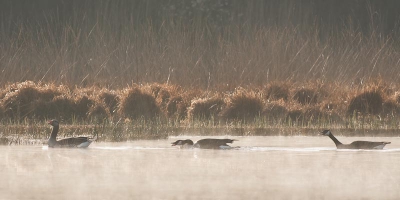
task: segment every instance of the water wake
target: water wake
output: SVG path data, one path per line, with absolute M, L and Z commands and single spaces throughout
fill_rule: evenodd
M 255 151 L 281 151 L 300 152 L 310 152 L 327 151 L 331 151 L 336 150 L 336 148 L 324 147 L 319 147 L 305 148 L 287 147 L 241 147 L 240 150 Z
M 330 151 L 350 152 L 400 152 L 400 148 L 391 149 L 375 150 L 355 149 L 337 149 L 333 147 L 314 147 L 308 148 L 288 147 L 242 147 L 237 150 L 256 151 L 279 151 L 298 152 L 311 152 Z
M 120 147 L 112 146 L 106 146 L 102 147 L 92 147 L 92 149 L 110 150 L 126 150 L 130 149 L 139 150 L 155 150 L 166 149 L 168 148 L 154 147 L 150 147 L 134 146 L 118 146 Z

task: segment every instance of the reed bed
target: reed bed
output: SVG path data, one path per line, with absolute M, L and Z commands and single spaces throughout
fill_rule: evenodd
M 330 21 L 318 21 L 318 15 L 312 16 L 311 7 L 295 1 L 286 0 L 277 5 L 275 1 L 246 2 L 234 1 L 225 3 L 231 7 L 225 8 L 221 2 L 208 0 L 183 2 L 162 2 L 137 0 L 133 1 L 120 0 L 116 3 L 106 0 L 100 2 L 94 1 L 70 1 L 57 0 L 47 5 L 45 0 L 40 4 L 26 0 L 24 5 L 33 7 L 43 4 L 44 13 L 24 14 L 17 3 L 5 3 L 0 20 L 2 31 L 0 35 L 0 64 L 2 72 L 0 76 L 0 85 L 28 80 L 76 87 L 97 86 L 116 89 L 122 89 L 133 82 L 138 84 L 157 83 L 167 83 L 189 88 L 213 89 L 221 87 L 231 89 L 252 85 L 260 86 L 274 81 L 289 82 L 304 82 L 308 80 L 322 80 L 326 82 L 340 82 L 345 85 L 356 84 L 380 76 L 389 82 L 398 82 L 400 70 L 399 35 L 398 26 L 391 26 L 391 31 L 385 32 L 378 24 L 398 24 L 397 18 L 385 18 L 385 10 L 374 11 L 373 3 L 357 2 L 370 16 L 365 17 L 366 22 L 362 23 L 357 17 L 349 18 L 343 16 L 341 24 L 336 21 L 333 27 L 326 26 Z M 195 9 L 186 13 L 199 13 L 200 16 L 189 16 L 173 17 L 179 10 L 167 10 L 171 7 L 178 9 L 179 5 Z M 148 12 L 153 9 L 159 9 L 160 16 L 155 19 Z M 218 16 L 224 14 L 228 20 L 218 25 Z M 235 17 L 236 12 L 243 12 L 245 19 Z M 340 11 L 354 11 L 344 5 Z M 325 6 L 323 2 L 315 1 L 315 5 Z M 283 8 L 274 11 L 273 6 Z M 56 8 L 46 10 L 47 6 Z M 265 19 L 277 19 L 271 22 Z M 396 17 L 398 12 L 392 11 Z M 269 14 L 278 16 L 264 16 Z M 396 6 L 400 4 L 392 2 Z
M 133 85 L 117 90 L 100 89 L 96 86 L 81 88 L 61 85 L 27 82 L 9 84 L 1 89 L 3 96 L 0 102 L 0 119 L 3 129 L 0 133 L 5 137 L 12 134 L 33 139 L 47 138 L 49 133 L 49 126 L 45 126 L 45 121 L 54 118 L 59 119 L 63 125 L 63 135 L 70 136 L 79 134 L 94 135 L 99 132 L 104 141 L 120 141 L 136 139 L 165 138 L 170 135 L 195 133 L 202 134 L 270 135 L 272 130 L 283 129 L 294 135 L 293 130 L 318 130 L 327 128 L 351 131 L 360 129 L 362 133 L 380 130 L 386 132 L 400 129 L 400 113 L 399 90 L 398 86 L 390 85 L 379 79 L 354 87 L 348 87 L 337 84 L 323 83 L 319 81 L 313 82 L 291 84 L 273 83 L 257 88 L 237 88 L 231 91 L 219 90 L 213 91 L 196 89 L 196 92 L 174 85 L 162 84 Z M 276 95 L 272 98 L 270 88 L 284 87 L 285 95 Z M 279 130 L 276 134 L 286 135 Z
M 225 134 L 234 133 L 252 135 L 279 129 L 292 133 L 298 130 L 330 128 L 345 130 L 398 130 L 400 110 L 400 66 L 398 2 L 394 1 L 390 3 L 342 1 L 299 1 L 283 0 L 278 4 L 274 1 L 168 1 L 162 2 L 150 0 L 88 1 L 41 0 L 40 2 L 22 1 L 0 2 L 0 100 L 0 122 L 3 126 L 2 137 L 27 132 L 14 126 L 40 127 L 49 119 L 56 118 L 67 127 L 103 127 L 103 139 L 116 141 L 143 138 L 164 138 L 171 134 L 186 133 L 192 131 L 201 134 Z M 83 128 L 81 134 L 91 135 L 95 128 Z M 32 138 L 43 138 L 41 131 L 34 131 Z

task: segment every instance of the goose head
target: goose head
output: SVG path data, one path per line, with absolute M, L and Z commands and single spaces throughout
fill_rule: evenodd
M 188 139 L 186 140 L 178 140 L 172 143 L 171 142 L 172 146 L 188 146 L 188 145 L 192 146 L 194 144 L 192 140 Z
M 55 119 L 48 121 L 48 125 L 49 124 L 54 127 L 55 126 L 59 126 L 59 122 Z
M 325 130 L 321 132 L 320 133 L 325 136 L 329 136 L 331 134 L 330 130 Z

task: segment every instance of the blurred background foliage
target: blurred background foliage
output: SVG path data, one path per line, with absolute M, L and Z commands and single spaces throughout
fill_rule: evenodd
M 394 83 L 400 79 L 399 27 L 400 11 L 400 1 L 394 0 L 371 1 L 365 0 L 264 0 L 168 0 L 162 1 L 152 0 L 0 0 L 0 71 L 0 85 L 4 86 L 9 83 L 26 81 L 45 82 L 53 82 L 57 84 L 77 85 L 82 87 L 96 85 L 114 88 L 122 88 L 131 83 L 171 83 L 187 87 L 198 87 L 203 88 L 227 86 L 229 90 L 244 85 L 263 85 L 272 81 L 298 81 L 317 80 L 338 81 L 348 84 L 364 83 L 367 79 L 379 77 Z
M 168 20 L 174 20 L 198 26 L 205 25 L 217 27 L 246 25 L 251 26 L 278 26 L 282 27 L 293 26 L 300 26 L 306 29 L 311 26 L 319 25 L 321 33 L 335 32 L 350 27 L 361 30 L 366 34 L 372 31 L 378 31 L 383 34 L 390 34 L 397 33 L 400 14 L 400 2 L 396 0 L 384 0 L 380 1 L 366 0 L 327 0 L 323 1 L 315 0 L 255 0 L 251 1 L 245 0 L 169 0 L 165 1 L 151 0 L 69 0 L 1 0 L 0 5 L 2 35 L 18 29 L 19 23 L 29 23 L 33 26 L 40 24 L 49 24 L 53 26 L 86 22 L 88 24 L 107 23 L 117 29 L 127 25 L 139 25 L 151 22 L 155 27 L 159 27 Z

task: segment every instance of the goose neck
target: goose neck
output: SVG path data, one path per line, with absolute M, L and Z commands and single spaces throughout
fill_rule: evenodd
M 337 138 L 332 135 L 334 134 L 329 134 L 329 136 L 333 141 L 336 145 L 336 146 L 341 145 L 343 144 L 337 139 Z
M 50 140 L 56 140 L 57 134 L 58 134 L 59 126 L 53 126 L 52 132 L 50 138 Z

